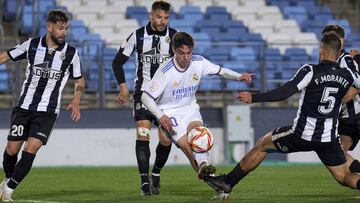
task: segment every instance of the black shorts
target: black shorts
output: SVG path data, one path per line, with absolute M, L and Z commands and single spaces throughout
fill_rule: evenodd
M 135 121 L 143 120 L 147 120 L 154 123 L 156 125 L 158 125 L 157 119 L 147 108 L 141 101 L 141 97 L 142 93 L 135 93 L 133 97 L 134 99 L 134 103 L 133 116 Z
M 359 141 L 360 137 L 360 114 L 359 114 L 354 117 L 348 118 L 343 118 L 339 119 L 338 131 L 339 135 L 345 136 L 349 136 L 353 141 L 353 143 L 349 150 L 353 150 L 356 146 Z
M 301 136 L 295 134 L 292 130 L 292 126 L 281 127 L 276 129 L 272 132 L 272 136 L 273 144 L 275 145 L 279 152 L 286 153 L 298 152 L 305 151 L 315 151 L 322 162 L 327 166 L 336 166 L 344 164 L 346 160 L 340 141 L 339 136 L 336 141 L 330 142 L 313 142 L 302 139 Z
M 57 118 L 57 114 L 53 113 L 43 112 L 31 111 L 15 107 L 12 113 L 10 129 L 7 140 L 12 141 L 19 141 L 24 140 L 24 141 L 28 139 L 28 137 L 33 137 L 38 139 L 42 141 L 45 146 L 49 138 L 55 122 Z

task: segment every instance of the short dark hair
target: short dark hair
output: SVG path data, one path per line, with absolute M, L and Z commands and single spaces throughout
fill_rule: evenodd
M 328 33 L 323 34 L 323 36 L 321 40 L 321 44 L 323 45 L 326 50 L 332 52 L 334 54 L 338 54 L 340 52 L 341 48 L 341 43 L 340 38 L 337 34 L 332 32 L 328 32 Z
M 56 24 L 58 22 L 66 22 L 64 23 L 68 22 L 69 16 L 68 18 L 68 14 L 63 10 L 59 9 L 52 9 L 54 10 L 50 10 L 47 15 L 47 22 L 55 23 Z
M 345 38 L 345 32 L 342 26 L 337 24 L 330 24 L 332 25 L 327 25 L 323 28 L 322 33 L 323 37 L 324 35 L 325 34 L 330 32 L 334 32 L 341 38 Z
M 166 12 L 169 12 L 171 8 L 171 5 L 169 3 L 162 0 L 159 0 L 155 1 L 152 5 L 152 6 L 151 10 L 153 11 L 158 10 L 162 10 Z
M 190 34 L 189 34 L 185 32 L 177 32 L 172 38 L 172 47 L 176 49 L 177 48 L 179 48 L 184 45 L 188 46 L 189 48 L 193 48 L 194 46 L 194 41 Z

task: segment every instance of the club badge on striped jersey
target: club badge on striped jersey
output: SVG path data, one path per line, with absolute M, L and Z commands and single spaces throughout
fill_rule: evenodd
M 165 41 L 166 43 L 170 43 L 171 41 L 170 37 L 168 35 L 166 38 L 165 36 Z
M 65 60 L 65 54 L 66 53 L 62 52 L 59 57 L 61 60 Z

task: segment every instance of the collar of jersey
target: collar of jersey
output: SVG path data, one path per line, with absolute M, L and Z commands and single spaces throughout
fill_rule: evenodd
M 191 60 L 187 68 L 185 69 L 178 68 L 178 65 L 173 56 L 172 61 L 173 63 L 175 68 L 177 71 L 182 73 L 186 71 L 189 67 L 191 63 Z
M 47 44 L 46 43 L 46 35 L 42 36 L 41 42 L 42 46 L 48 48 Z M 65 42 L 59 46 L 54 50 L 58 51 L 62 51 L 62 50 L 64 47 L 66 43 Z
M 146 26 L 147 33 L 150 35 L 154 35 L 165 36 L 167 32 L 167 28 L 163 31 L 162 32 L 156 31 L 154 31 L 151 27 L 150 22 L 148 22 L 148 24 Z
M 321 63 L 325 64 L 323 63 L 328 64 L 332 64 L 336 66 L 336 67 L 339 66 L 337 62 L 332 61 L 328 60 L 323 60 L 319 63 Z

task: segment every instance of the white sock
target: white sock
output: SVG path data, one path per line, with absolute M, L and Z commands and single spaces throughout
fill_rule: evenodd
M 203 153 L 199 153 L 193 152 L 193 155 L 195 159 L 199 166 L 202 162 L 208 162 L 209 153 L 207 152 Z

